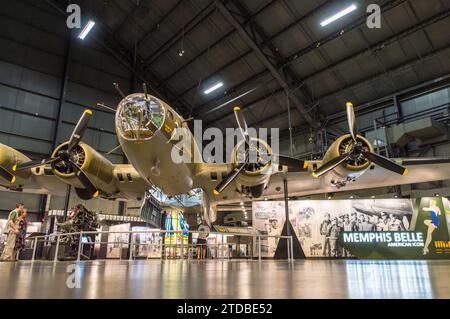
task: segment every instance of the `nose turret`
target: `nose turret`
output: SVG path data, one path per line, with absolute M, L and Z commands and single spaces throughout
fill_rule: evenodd
M 139 93 L 130 95 L 124 98 L 119 104 L 116 115 L 116 126 L 117 134 L 128 140 L 147 140 L 153 137 L 161 128 L 165 119 L 165 109 L 159 99 L 143 93 Z

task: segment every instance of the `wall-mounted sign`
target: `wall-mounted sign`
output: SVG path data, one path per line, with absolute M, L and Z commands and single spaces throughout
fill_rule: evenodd
M 322 200 L 289 201 L 289 219 L 306 257 L 355 258 L 400 259 L 404 258 L 419 259 L 450 258 L 450 204 L 446 198 L 436 197 L 432 198 L 408 199 Z M 280 235 L 285 221 L 285 215 L 284 202 L 264 201 L 252 203 L 253 225 L 260 233 L 270 235 Z M 279 241 L 275 237 L 270 237 L 261 241 L 261 251 L 263 257 L 273 257 Z
M 423 247 L 424 245 L 423 234 L 416 232 L 343 232 L 342 235 L 342 240 L 344 244 L 383 244 L 387 247 Z
M 379 234 L 375 233 L 344 232 L 340 238 L 341 245 L 352 254 L 359 258 L 388 259 L 445 259 L 450 258 L 449 226 L 447 222 L 447 216 L 450 211 L 449 202 L 447 198 L 434 198 L 423 198 L 414 200 L 414 211 L 410 231 L 386 233 Z

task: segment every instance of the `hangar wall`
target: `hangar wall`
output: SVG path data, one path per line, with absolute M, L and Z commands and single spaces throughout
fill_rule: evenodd
M 446 86 L 429 92 L 425 89 L 416 96 L 406 98 L 398 103 L 399 110 L 393 103 L 394 96 L 389 97 L 393 102 L 384 103 L 383 107 L 371 107 L 375 110 L 368 110 L 361 113 L 357 111 L 357 123 L 359 131 L 367 132 L 373 130 L 374 126 L 374 120 L 384 121 L 393 121 L 398 123 L 402 123 L 402 118 L 414 116 L 418 113 L 428 111 L 434 108 L 450 108 L 450 86 Z M 305 130 L 294 135 L 294 142 L 295 154 L 298 156 L 307 156 L 307 154 L 314 151 L 314 145 L 307 142 L 311 134 Z M 340 118 L 330 125 L 326 126 L 326 130 L 333 135 L 348 134 L 348 127 L 344 112 L 335 115 L 331 118 Z M 281 143 L 281 150 L 287 154 L 289 151 L 289 140 L 286 134 Z M 372 101 L 366 104 L 375 106 L 376 102 Z M 427 114 L 422 115 L 418 114 L 417 117 L 427 117 Z M 358 111 L 359 105 L 355 105 L 356 110 Z M 341 110 L 345 111 L 343 105 Z M 381 100 L 384 102 L 386 98 Z
M 83 140 L 99 151 L 114 163 L 123 163 L 125 159 L 120 150 L 110 155 L 105 154 L 118 145 L 114 127 L 114 115 L 95 108 L 97 101 L 113 107 L 121 100 L 111 83 L 119 82 L 124 92 L 130 92 L 131 78 L 130 72 L 92 40 L 81 41 L 67 29 L 60 26 L 65 23 L 59 14 L 42 1 L 27 1 L 11 1 L 7 6 L 2 6 L 0 24 L 0 103 L 0 142 L 20 150 L 34 159 L 48 157 L 56 145 L 67 140 L 84 109 L 89 107 L 95 111 Z M 9 211 L 16 201 L 20 200 L 25 202 L 30 211 L 38 212 L 43 199 L 38 195 L 2 193 L 0 195 L 0 211 Z M 118 203 L 93 200 L 87 204 L 88 208 L 110 213 L 118 213 Z M 62 209 L 64 205 L 64 198 L 51 197 L 49 203 L 50 209 Z M 73 193 L 71 203 L 80 202 Z

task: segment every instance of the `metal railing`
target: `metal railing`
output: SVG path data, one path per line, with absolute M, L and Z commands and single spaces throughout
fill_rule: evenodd
M 61 243 L 63 238 L 71 236 L 78 236 L 78 245 L 76 253 L 76 260 L 81 261 L 83 257 L 91 258 L 88 256 L 83 256 L 84 245 L 119 245 L 119 259 L 122 259 L 124 245 L 127 246 L 127 254 L 129 260 L 134 260 L 137 256 L 135 251 L 136 247 L 145 246 L 152 248 L 159 248 L 158 258 L 162 259 L 164 258 L 169 259 L 173 258 L 190 260 L 194 258 L 195 253 L 199 247 L 207 249 L 207 257 L 224 260 L 231 258 L 229 247 L 235 245 L 238 249 L 240 244 L 226 242 L 226 238 L 231 236 L 251 238 L 251 256 L 246 256 L 255 260 L 255 251 L 257 260 L 262 261 L 262 241 L 266 239 L 272 238 L 280 240 L 284 239 L 287 240 L 287 260 L 293 263 L 293 236 L 287 236 L 266 235 L 258 234 L 224 233 L 212 232 L 208 233 L 222 240 L 213 244 L 199 244 L 189 243 L 190 234 L 198 234 L 201 232 L 195 231 L 152 230 L 139 230 L 135 231 L 89 231 L 69 233 L 55 233 L 47 235 L 37 236 L 27 239 L 32 242 L 32 253 L 31 260 L 35 262 L 37 249 L 39 241 L 50 247 L 54 242 L 56 245 L 53 260 L 56 263 L 59 259 L 59 254 Z M 83 236 L 89 236 L 91 237 L 104 234 L 128 234 L 128 241 L 101 241 L 83 242 Z M 136 243 L 136 234 L 158 234 L 161 239 L 160 243 L 148 244 Z M 181 242 L 169 243 L 163 243 L 166 234 L 177 237 L 180 233 L 182 236 Z M 185 238 L 186 234 L 188 239 L 188 243 L 185 243 Z M 171 256 L 170 252 L 175 252 Z M 147 260 L 149 258 L 147 253 Z

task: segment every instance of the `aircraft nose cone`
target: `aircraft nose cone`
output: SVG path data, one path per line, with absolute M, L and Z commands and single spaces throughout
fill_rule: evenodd
M 151 138 L 157 131 L 161 129 L 165 119 L 165 109 L 159 99 L 145 94 L 132 94 L 121 101 L 118 108 L 116 120 L 116 125 L 119 134 L 121 134 L 125 139 L 132 140 L 146 140 Z

